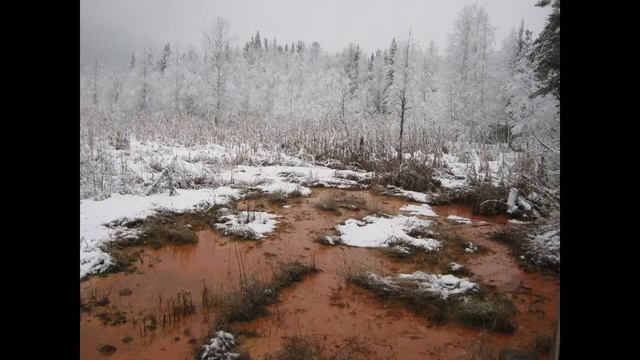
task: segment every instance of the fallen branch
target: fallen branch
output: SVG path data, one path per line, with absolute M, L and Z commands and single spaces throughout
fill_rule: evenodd
M 534 137 L 542 146 L 556 154 L 557 154 L 560 152 L 555 149 L 554 149 L 547 145 L 539 139 L 535 133 L 535 131 L 530 127 L 531 132 Z

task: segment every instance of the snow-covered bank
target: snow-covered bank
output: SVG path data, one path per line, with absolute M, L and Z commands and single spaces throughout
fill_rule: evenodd
M 198 204 L 227 204 L 232 200 L 240 198 L 241 194 L 239 190 L 226 186 L 213 189 L 185 190 L 177 190 L 177 194 L 173 196 L 166 194 L 155 194 L 150 196 L 114 194 L 107 199 L 99 201 L 88 199 L 80 201 L 80 278 L 90 274 L 106 270 L 112 263 L 110 256 L 101 250 L 101 244 L 113 240 L 113 236 L 117 229 L 107 228 L 106 224 L 122 218 L 132 219 L 143 219 L 152 214 L 159 209 L 166 209 L 176 212 L 182 212 L 194 209 Z
M 80 277 L 106 270 L 113 261 L 100 246 L 124 234 L 135 236 L 135 231 L 104 225 L 119 219 L 142 219 L 161 209 L 181 212 L 193 209 L 198 203 L 221 204 L 240 198 L 243 191 L 254 190 L 285 197 L 310 195 L 314 186 L 341 188 L 367 188 L 374 176 L 372 172 L 352 170 L 339 170 L 315 164 L 310 161 L 276 152 L 239 145 L 228 147 L 215 144 L 193 146 L 167 145 L 153 142 L 139 143 L 132 137 L 126 150 L 105 146 L 101 153 L 92 154 L 109 163 L 104 169 L 92 169 L 97 173 L 83 173 L 103 176 L 103 187 L 90 189 L 92 185 L 81 179 L 81 196 L 94 194 L 94 198 L 81 200 L 80 259 Z M 339 240 L 350 246 L 383 247 L 399 241 L 431 251 L 440 247 L 438 240 L 417 238 L 409 235 L 415 224 L 429 226 L 411 220 L 424 221 L 413 217 L 377 218 L 371 217 L 362 221 L 350 219 L 340 229 L 344 231 Z M 500 179 L 503 165 L 512 162 L 511 157 L 502 155 L 494 161 L 481 161 L 480 154 L 474 153 L 464 160 L 446 153 L 441 159 L 443 171 L 436 171 L 436 176 L 448 187 L 466 186 L 468 180 L 465 176 L 471 167 L 490 173 L 494 182 Z M 435 198 L 436 194 L 411 191 L 388 185 L 381 193 L 387 195 L 403 197 L 423 204 L 403 206 L 400 210 L 416 216 L 437 216 L 427 203 Z M 559 248 L 559 237 L 540 237 L 538 242 L 540 249 L 551 252 Z M 468 224 L 470 219 L 448 216 L 450 220 Z M 433 161 L 433 154 L 420 154 L 423 161 Z M 169 190 L 177 190 L 175 196 L 168 196 Z M 549 255 L 550 259 L 557 255 Z

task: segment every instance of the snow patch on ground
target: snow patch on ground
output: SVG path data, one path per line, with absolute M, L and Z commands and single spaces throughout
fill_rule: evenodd
M 437 274 L 431 274 L 418 271 L 411 274 L 399 274 L 395 276 L 389 276 L 383 277 L 370 272 L 367 273 L 368 279 L 372 282 L 385 288 L 390 291 L 398 290 L 404 288 L 409 288 L 412 292 L 425 293 L 438 296 L 443 299 L 447 299 L 449 296 L 463 294 L 477 290 L 479 286 L 465 278 L 459 278 L 450 274 L 445 275 Z
M 458 271 L 464 269 L 464 266 L 460 264 L 453 262 L 451 262 L 449 266 L 450 270 L 453 271 Z
M 447 220 L 448 219 L 461 224 L 471 224 L 472 222 L 471 220 L 467 218 L 454 215 L 451 215 L 447 216 Z
M 91 158 L 100 158 L 100 171 L 88 166 L 93 160 L 81 159 L 81 171 L 80 192 L 81 198 L 108 198 L 112 193 L 129 194 L 145 194 L 153 184 L 168 174 L 175 188 L 186 189 L 206 188 L 232 184 L 250 184 L 257 185 L 281 182 L 286 183 L 298 183 L 304 186 L 320 186 L 344 188 L 360 187 L 359 181 L 369 179 L 374 175 L 370 172 L 347 170 L 338 170 L 316 165 L 302 159 L 279 152 L 267 150 L 259 147 L 256 149 L 247 145 L 222 146 L 217 144 L 195 145 L 187 147 L 177 144 L 163 144 L 155 142 L 140 143 L 133 136 L 127 149 L 117 149 L 107 143 L 100 147 L 102 153 L 90 153 Z M 93 180 L 97 175 L 101 180 L 98 185 Z
M 472 242 L 468 242 L 467 244 L 466 242 L 465 252 L 470 253 L 474 253 L 478 251 L 479 249 L 477 245 Z
M 225 184 L 241 184 L 249 186 L 255 186 L 266 192 L 270 193 L 278 191 L 283 191 L 288 194 L 296 191 L 300 191 L 302 195 L 308 195 L 312 192 L 307 186 L 320 186 L 340 188 L 355 188 L 360 186 L 357 180 L 364 180 L 371 177 L 373 173 L 367 172 L 358 172 L 347 170 L 336 170 L 320 166 L 313 165 L 299 166 L 266 166 L 260 167 L 240 165 L 229 170 L 223 171 L 217 176 L 218 181 Z
M 397 242 L 405 242 L 413 246 L 426 249 L 424 251 L 438 251 L 441 247 L 441 243 L 437 240 L 430 238 L 423 239 L 414 237 L 409 235 L 412 231 L 428 228 L 432 223 L 431 221 L 419 219 L 413 216 L 409 217 L 400 215 L 388 218 L 387 217 L 367 216 L 361 220 L 351 219 L 346 220 L 344 224 L 335 227 L 339 231 L 341 242 L 347 245 L 358 247 L 387 247 Z
M 166 209 L 176 212 L 181 212 L 193 210 L 195 206 L 209 204 L 226 204 L 235 199 L 240 198 L 240 191 L 229 187 L 220 187 L 213 189 L 185 190 L 177 190 L 176 195 L 172 196 L 165 194 L 155 194 L 150 196 L 114 194 L 107 199 L 100 201 L 86 199 L 80 201 L 80 279 L 86 275 L 106 270 L 112 263 L 110 256 L 102 251 L 101 245 L 114 239 L 116 234 L 124 234 L 123 229 L 107 227 L 104 225 L 123 218 L 131 220 L 138 219 L 143 219 L 160 209 Z
M 311 194 L 311 190 L 307 187 L 295 183 L 291 183 L 281 181 L 277 181 L 264 185 L 260 185 L 256 187 L 268 194 L 281 193 L 286 196 L 290 196 L 295 193 L 303 196 L 307 196 Z
M 403 197 L 411 200 L 416 202 L 425 203 L 431 201 L 431 197 L 429 194 L 418 192 L 406 190 L 399 188 L 394 186 L 388 185 L 386 190 L 382 194 L 389 195 L 399 197 Z
M 432 210 L 431 206 L 430 206 L 426 204 L 416 205 L 409 204 L 404 206 L 400 208 L 401 211 L 405 211 L 410 213 L 412 215 L 418 215 L 435 217 L 439 216 Z
M 94 197 L 81 200 L 80 259 L 80 277 L 106 270 L 112 263 L 112 259 L 99 248 L 104 243 L 112 240 L 117 236 L 136 236 L 135 230 L 120 228 L 108 228 L 104 225 L 118 219 L 142 219 L 161 208 L 178 212 L 188 210 L 200 203 L 223 204 L 240 197 L 240 191 L 223 185 L 233 185 L 237 187 L 255 187 L 266 193 L 281 193 L 288 197 L 295 193 L 306 197 L 312 193 L 309 187 L 317 185 L 329 187 L 348 188 L 360 187 L 359 181 L 371 178 L 373 173 L 348 170 L 337 170 L 311 164 L 298 158 L 262 149 L 255 149 L 244 146 L 226 147 L 216 144 L 185 146 L 174 144 L 162 144 L 154 142 L 142 143 L 131 137 L 129 148 L 119 150 L 108 144 L 101 155 L 107 172 L 99 173 L 108 180 L 98 189 L 92 184 L 86 182 L 86 178 L 95 178 L 88 172 L 92 169 L 80 167 L 84 175 L 80 184 L 81 198 Z M 169 179 L 177 192 L 175 196 L 169 196 Z M 152 190 L 157 193 L 145 197 Z
M 277 215 L 264 212 L 243 211 L 238 213 L 231 213 L 221 216 L 221 219 L 225 221 L 222 223 L 215 224 L 215 228 L 221 231 L 226 235 L 234 235 L 254 239 L 264 238 L 265 234 L 271 233 L 275 229 L 277 222 L 275 219 Z
M 241 358 L 240 354 L 232 352 L 231 350 L 236 344 L 234 336 L 232 334 L 222 331 L 218 331 L 215 336 L 211 339 L 209 344 L 202 345 L 204 350 L 200 360 L 226 360 L 239 359 Z

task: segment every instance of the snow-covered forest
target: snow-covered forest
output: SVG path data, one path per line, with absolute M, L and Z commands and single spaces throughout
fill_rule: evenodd
M 327 51 L 318 41 L 279 39 L 257 29 L 250 39 L 237 39 L 233 24 L 219 16 L 202 32 L 201 44 L 186 46 L 142 46 L 119 64 L 98 59 L 80 68 L 80 205 L 81 353 L 86 359 L 116 352 L 129 359 L 145 353 L 153 358 L 218 359 L 330 359 L 311 355 L 321 347 L 303 342 L 321 333 L 330 350 L 341 349 L 367 325 L 366 347 L 404 359 L 435 352 L 442 358 L 489 359 L 505 344 L 546 356 L 558 349 L 555 301 L 559 300 L 560 232 L 560 0 L 539 0 L 535 6 L 551 9 L 541 32 L 535 36 L 524 21 L 499 40 L 489 13 L 476 2 L 462 6 L 451 23 L 446 45 L 422 44 L 408 27 L 405 36 L 390 38 L 385 48 L 365 49 L 354 39 L 337 52 Z M 408 306 L 413 315 L 379 314 L 379 303 L 351 292 L 353 287 L 367 290 L 379 300 Z M 289 298 L 278 293 L 297 282 L 304 289 L 306 275 L 325 279 Z M 399 334 L 416 331 L 418 342 L 400 346 L 383 330 L 388 326 Z M 491 333 L 485 337 L 478 331 L 454 332 L 440 325 L 448 321 Z M 248 330 L 235 325 L 261 317 L 268 318 Z M 343 333 L 321 327 L 326 314 Z M 303 346 L 306 355 L 286 356 L 296 346 Z M 119 289 L 118 299 L 108 299 L 113 288 Z M 341 302 L 346 293 L 358 301 Z M 285 310 L 264 310 L 276 303 Z M 365 359 L 382 358 L 365 353 Z
M 534 40 L 524 23 L 498 45 L 486 10 L 471 3 L 463 8 L 456 19 L 446 47 L 442 49 L 433 46 L 421 47 L 409 37 L 389 40 L 389 48 L 364 50 L 359 47 L 355 39 L 339 53 L 327 53 L 317 41 L 309 44 L 299 41 L 285 44 L 258 32 L 243 45 L 233 44 L 232 25 L 219 17 L 203 35 L 202 53 L 194 48 L 176 49 L 168 43 L 161 49 L 143 48 L 131 55 L 130 61 L 118 67 L 106 67 L 98 61 L 81 69 L 81 197 L 129 191 L 126 177 L 113 178 L 120 171 L 106 149 L 124 147 L 132 136 L 139 141 L 151 141 L 188 146 L 200 144 L 242 145 L 305 156 L 316 161 L 331 159 L 347 164 L 356 163 L 368 170 L 374 169 L 376 163 L 397 158 L 400 151 L 408 160 L 429 154 L 435 157 L 434 166 L 442 153 L 460 156 L 478 156 L 493 160 L 502 153 L 514 153 L 518 161 L 509 169 L 555 192 L 559 183 L 559 86 L 553 84 L 557 75 L 545 69 L 550 34 L 544 33 Z M 504 181 L 518 181 L 523 179 L 506 177 Z M 96 139 L 109 139 L 103 144 L 96 143 Z

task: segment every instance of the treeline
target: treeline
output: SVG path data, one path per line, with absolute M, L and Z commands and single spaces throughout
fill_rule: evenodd
M 405 153 L 437 154 L 493 144 L 505 150 L 521 153 L 524 165 L 515 170 L 534 178 L 544 169 L 550 187 L 559 187 L 559 96 L 559 1 L 542 0 L 537 5 L 554 7 L 544 29 L 535 40 L 523 23 L 498 45 L 487 12 L 476 4 L 466 5 L 457 17 L 445 48 L 440 50 L 432 43 L 423 49 L 408 35 L 406 39 L 392 39 L 387 48 L 367 53 L 354 42 L 338 53 L 328 53 L 316 42 L 308 44 L 302 41 L 279 44 L 277 39 L 267 40 L 259 32 L 242 46 L 232 45 L 229 24 L 219 17 L 204 34 L 201 52 L 192 47 L 180 51 L 167 43 L 162 49 L 143 48 L 120 67 L 106 67 L 97 62 L 81 70 L 81 151 L 91 163 L 95 139 L 108 139 L 116 148 L 127 142 L 128 136 L 188 144 L 213 142 L 231 144 L 252 144 L 322 159 L 333 158 L 344 162 L 377 163 L 381 160 L 402 159 Z

